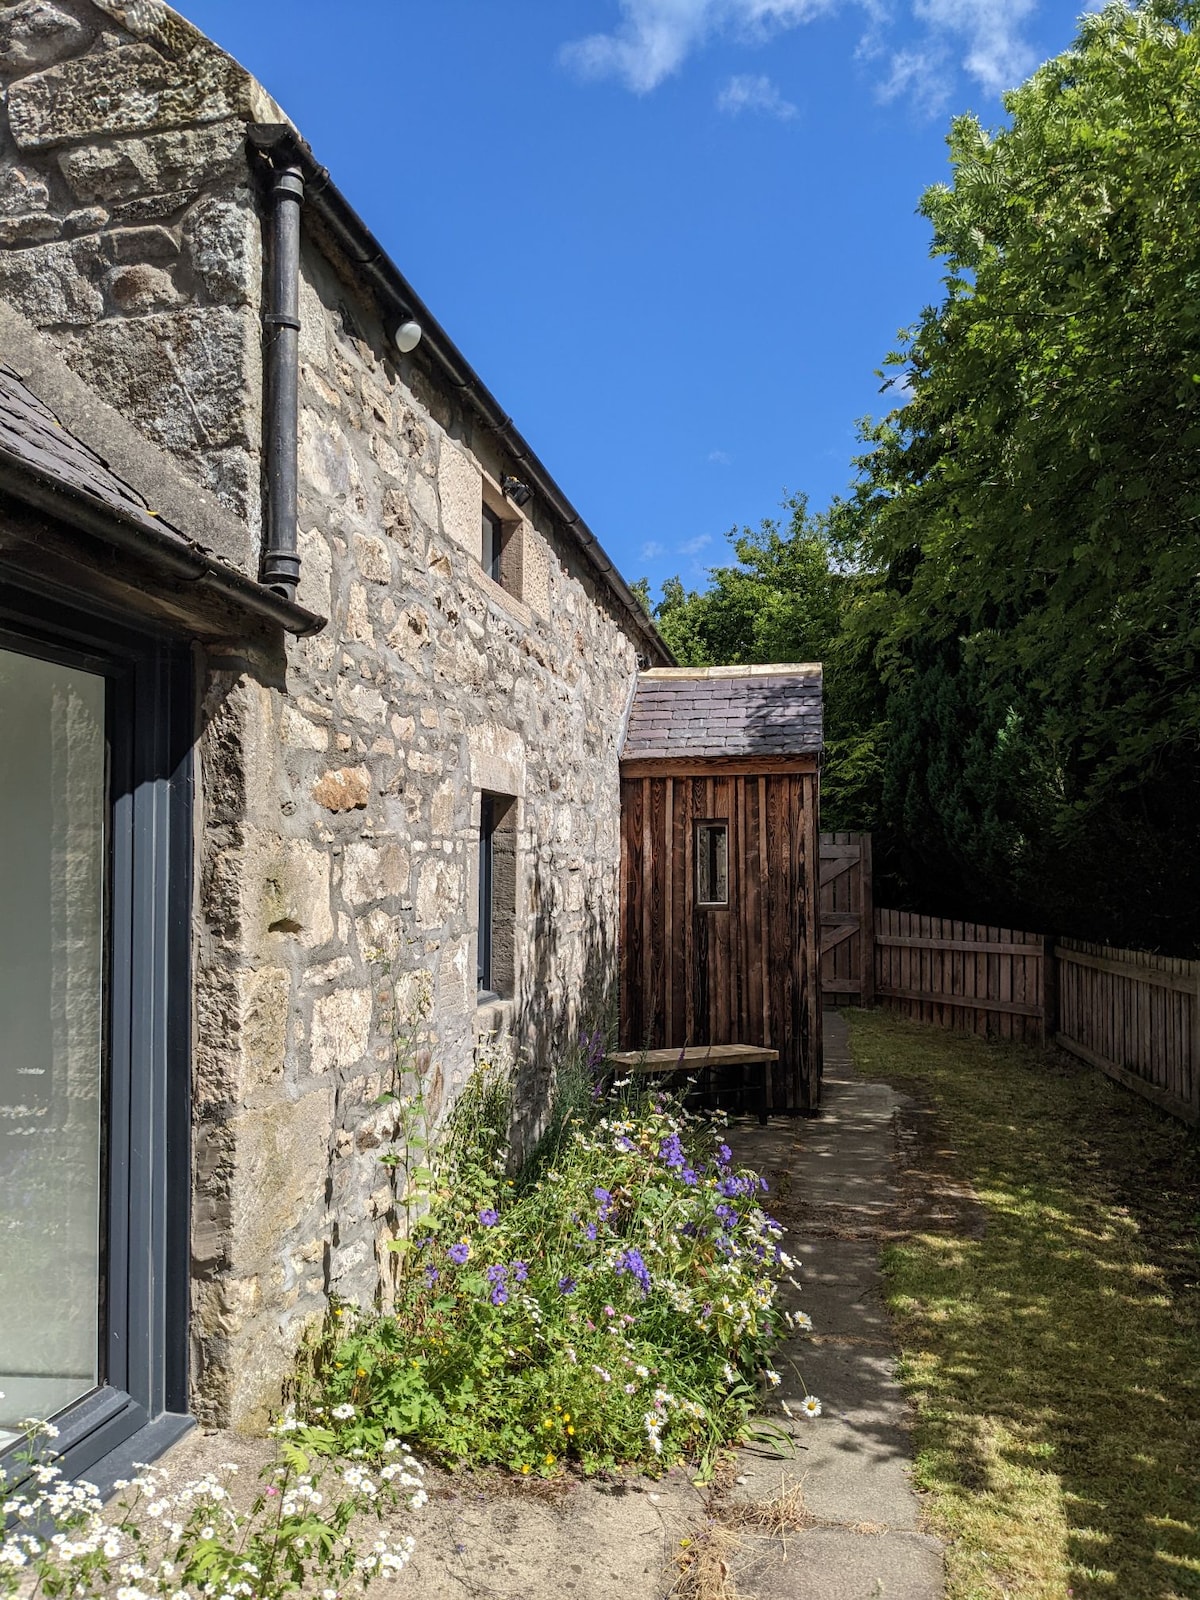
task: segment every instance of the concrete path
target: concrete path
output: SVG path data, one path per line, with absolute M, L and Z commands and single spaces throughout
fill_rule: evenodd
M 745 1542 L 731 1565 L 738 1589 L 761 1600 L 939 1600 L 943 1593 L 942 1545 L 919 1528 L 919 1505 L 910 1483 L 911 1448 L 906 1404 L 895 1375 L 896 1354 L 882 1300 L 879 1246 L 896 1208 L 894 1112 L 903 1099 L 884 1084 L 863 1082 L 852 1070 L 845 1020 L 833 1011 L 825 1017 L 825 1074 L 821 1117 L 740 1133 L 740 1157 L 770 1174 L 802 1287 L 790 1304 L 812 1316 L 815 1334 L 792 1340 L 777 1363 L 784 1380 L 777 1393 L 795 1409 L 806 1390 L 822 1399 L 823 1415 L 812 1421 L 779 1416 L 796 1449 L 745 1451 L 735 1496 L 761 1502 L 799 1486 L 807 1516 L 797 1532 Z

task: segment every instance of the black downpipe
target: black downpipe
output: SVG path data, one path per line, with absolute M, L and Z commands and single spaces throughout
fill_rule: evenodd
M 264 353 L 267 406 L 266 440 L 267 538 L 262 574 L 264 584 L 292 600 L 301 574 L 297 535 L 299 308 L 300 214 L 304 198 L 304 176 L 299 164 L 274 166 L 270 186 L 270 250 L 267 310 L 264 315 Z

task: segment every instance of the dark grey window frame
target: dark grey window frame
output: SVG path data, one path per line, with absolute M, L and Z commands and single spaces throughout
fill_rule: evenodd
M 494 837 L 497 818 L 495 796 L 485 792 L 480 797 L 479 875 L 478 927 L 477 938 L 477 984 L 479 1001 L 484 1002 L 499 998 L 492 988 L 492 968 L 494 909 Z
M 129 1475 L 134 1461 L 152 1459 L 189 1428 L 187 1355 L 190 1174 L 190 1011 L 192 750 L 194 715 L 190 650 L 175 637 L 134 627 L 98 608 L 85 614 L 59 597 L 0 580 L 0 645 L 100 672 L 108 681 L 109 818 L 104 1153 L 100 1386 L 58 1417 L 56 1449 L 67 1476 L 86 1476 L 105 1490 L 115 1477 Z

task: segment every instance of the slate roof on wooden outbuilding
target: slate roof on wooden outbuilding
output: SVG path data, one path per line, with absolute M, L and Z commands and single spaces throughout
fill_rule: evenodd
M 104 459 L 65 428 L 50 410 L 10 367 L 0 362 L 0 453 L 41 480 L 84 497 L 160 536 L 176 536 L 183 551 L 189 549 L 189 541 L 161 518 L 153 515 L 145 499 L 107 465 Z
M 819 663 L 733 667 L 653 669 L 639 674 L 622 751 L 622 759 L 680 759 L 818 755 L 823 748 L 822 671 Z

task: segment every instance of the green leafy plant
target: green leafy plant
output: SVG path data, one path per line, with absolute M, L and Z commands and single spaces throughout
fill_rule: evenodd
M 687 1456 L 705 1463 L 746 1428 L 761 1382 L 779 1382 L 765 1362 L 788 1314 L 777 1305 L 777 1284 L 794 1266 L 779 1244 L 782 1230 L 763 1209 L 764 1181 L 735 1165 L 719 1126 L 686 1113 L 667 1095 L 567 1095 L 569 1107 L 523 1172 L 508 1176 L 509 1081 L 505 1072 L 485 1065 L 465 1087 L 447 1127 L 428 1208 L 408 1241 L 391 1314 L 378 1316 L 336 1303 L 308 1354 L 296 1404 L 303 1417 L 335 1431 L 339 1448 L 376 1452 L 387 1435 L 402 1435 L 423 1453 L 449 1463 L 492 1463 L 522 1474 L 555 1474 L 569 1461 L 589 1472 L 628 1463 L 654 1470 Z

